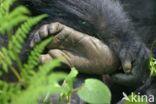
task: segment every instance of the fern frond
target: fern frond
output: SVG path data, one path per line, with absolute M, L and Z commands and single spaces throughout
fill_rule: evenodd
M 14 95 L 19 94 L 21 90 L 19 85 L 18 84 L 8 83 L 4 81 L 0 80 L 0 103 L 3 104 L 7 104 L 11 101 L 13 100 Z
M 1 22 L 0 27 L 0 33 L 4 34 L 9 31 L 20 23 L 21 23 L 29 19 L 29 17 L 25 14 L 30 14 L 29 10 L 23 6 L 18 6 L 20 7 L 15 8 L 13 11 L 6 15 L 0 18 L 0 24 Z
M 44 84 L 40 84 L 40 86 L 34 87 L 35 86 L 31 86 L 26 90 L 22 92 L 23 93 L 16 95 L 18 96 L 15 96 L 11 104 L 38 104 L 40 99 L 42 101 L 43 97 L 45 97 L 47 95 L 52 95 L 58 93 L 62 92 L 61 91 L 61 88 L 56 85 L 50 84 L 46 85 Z M 34 83 L 36 83 L 35 81 Z
M 26 38 L 30 31 L 32 27 L 36 24 L 41 20 L 44 18 L 45 18 L 46 15 L 42 15 L 40 16 L 34 17 L 27 20 L 27 22 L 26 22 L 23 24 L 22 24 L 20 28 L 18 28 L 17 32 L 15 34 L 11 40 L 10 40 L 8 44 L 8 48 L 10 51 L 11 52 L 10 55 L 13 60 L 15 60 L 15 59 L 14 55 L 18 55 L 21 50 L 24 43 L 25 38 Z
M 12 65 L 12 62 L 9 56 L 8 55 L 9 51 L 5 48 L 3 48 L 5 47 L 1 48 L 0 55 L 0 66 L 1 64 L 3 69 L 6 73 L 8 70 L 8 66 Z
M 26 65 L 25 63 L 22 69 L 22 76 L 25 77 L 31 76 L 28 74 L 33 74 L 34 73 L 33 70 L 30 69 L 34 69 L 36 65 L 37 66 L 39 63 L 39 57 L 47 45 L 47 44 L 51 42 L 53 40 L 51 38 L 47 38 L 49 39 L 45 40 L 36 46 L 31 52 L 28 58 L 28 62 L 27 60 Z
M 26 15 L 30 13 L 29 12 L 25 7 L 21 6 L 20 6 L 16 8 L 12 11 L 10 13 L 10 5 L 14 3 L 17 0 L 0 0 L 0 29 L 0 33 L 9 33 L 8 46 L 6 47 L 2 47 L 0 50 L 0 67 L 5 71 L 9 71 L 6 69 L 10 69 L 14 74 L 17 77 L 18 81 L 13 83 L 5 81 L 0 80 L 0 103 L 5 104 L 37 104 L 39 99 L 43 96 L 43 97 L 47 95 L 48 94 L 54 94 L 55 92 L 59 93 L 61 90 L 61 88 L 58 82 L 66 77 L 66 74 L 62 73 L 58 73 L 52 72 L 52 69 L 60 65 L 60 61 L 56 60 L 50 61 L 44 64 L 39 64 L 41 65 L 37 66 L 39 62 L 38 61 L 39 56 L 49 42 L 52 41 L 50 38 L 42 42 L 37 46 L 31 52 L 28 58 L 28 61 L 23 65 L 19 56 L 20 53 L 26 38 L 28 35 L 33 26 L 46 16 L 47 15 L 43 15 L 31 18 Z M 14 35 L 12 35 L 12 31 L 14 27 L 18 28 Z M 17 68 L 15 67 L 14 67 L 13 63 L 17 64 L 19 69 L 23 69 L 19 71 L 15 69 Z M 33 71 L 36 67 L 38 70 Z M 21 24 L 19 28 L 19 23 Z M 0 75 L 1 73 L 3 71 L 0 71 Z
M 16 60 L 16 59 L 20 57 L 18 56 L 23 46 L 24 42 L 24 41 L 29 33 L 29 32 L 33 26 L 46 16 L 47 15 L 42 15 L 40 16 L 34 17 L 27 20 L 28 21 L 24 23 L 24 25 L 23 23 L 19 29 L 18 27 L 18 29 L 14 36 L 11 37 L 13 38 L 9 41 L 8 46 L 8 48 L 2 48 L 0 55 L 0 59 L 3 59 L 1 60 L 0 61 L 0 63 L 5 70 L 9 68 L 8 67 L 12 65 L 12 61 Z
M 58 60 L 54 60 L 50 61 L 40 66 L 38 71 L 32 76 L 31 77 L 31 78 L 28 83 L 29 87 L 24 91 L 20 94 L 18 95 L 14 98 L 14 102 L 11 104 L 18 104 L 16 103 L 21 104 L 21 103 L 24 104 L 37 104 L 37 100 L 38 101 L 40 97 L 43 97 L 47 95 L 48 94 L 60 93 L 61 92 L 61 88 L 59 84 L 58 86 L 58 81 L 63 80 L 67 75 L 64 73 L 59 73 L 49 74 L 52 70 L 53 68 L 58 66 L 60 63 L 60 61 Z M 31 100 L 28 100 L 29 98 L 31 95 Z M 33 93 L 33 97 L 32 95 Z
M 8 14 L 11 6 L 16 0 L 0 0 L 0 9 L 1 13 L 0 11 L 0 17 L 5 15 Z
M 38 71 L 32 78 L 31 76 L 31 79 L 29 83 L 30 83 L 30 85 L 34 83 L 35 80 L 36 82 L 38 78 L 40 78 L 40 80 L 38 80 L 40 82 L 42 82 L 40 83 L 36 83 L 39 84 L 43 83 L 44 81 L 42 80 L 44 80 L 48 77 L 44 77 L 48 75 L 49 72 L 50 74 L 50 70 L 51 72 L 53 68 L 54 70 L 54 68 L 59 66 L 60 65 L 60 61 L 57 59 L 56 59 L 54 60 L 49 61 L 44 64 L 39 66 Z M 35 85 L 37 86 L 39 85 Z

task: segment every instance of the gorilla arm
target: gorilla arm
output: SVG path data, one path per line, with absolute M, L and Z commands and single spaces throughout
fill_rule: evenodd
M 41 40 L 49 36 L 53 36 L 53 40 L 49 45 L 48 47 L 49 51 L 48 53 L 40 56 L 40 59 L 42 63 L 54 58 L 59 58 L 63 59 L 61 61 L 71 67 L 76 67 L 80 72 L 92 74 L 108 74 L 113 72 L 119 69 L 120 62 L 116 55 L 114 54 L 108 46 L 96 38 L 92 37 L 88 35 L 77 31 L 71 28 L 59 23 L 50 23 L 52 24 L 47 24 L 42 26 L 39 30 L 36 31 L 33 38 L 31 42 L 31 46 L 33 46 Z

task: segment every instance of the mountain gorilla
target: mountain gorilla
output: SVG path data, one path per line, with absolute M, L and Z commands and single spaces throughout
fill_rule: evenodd
M 130 8 L 137 5 L 136 2 L 132 2 L 131 0 L 126 0 L 126 3 L 122 0 L 122 4 L 129 3 L 125 10 L 129 11 L 126 13 L 118 0 L 21 0 L 21 2 L 28 6 L 32 10 L 35 15 L 45 13 L 50 16 L 37 27 L 40 27 L 33 32 L 33 37 L 31 43 L 32 47 L 38 42 L 44 38 L 50 36 L 54 36 L 53 42 L 49 46 L 49 50 L 48 54 L 41 56 L 41 61 L 43 62 L 53 58 L 63 56 L 63 62 L 71 67 L 74 66 L 82 72 L 96 74 L 106 74 L 111 73 L 111 79 L 116 83 L 128 86 L 135 86 L 142 85 L 145 81 L 149 75 L 148 64 L 149 55 L 149 51 L 147 43 L 152 43 L 151 39 L 155 39 L 153 34 L 146 34 L 139 32 L 145 29 L 143 25 L 148 21 L 148 19 L 145 23 L 141 23 L 143 19 L 131 12 L 131 10 L 136 8 Z M 133 21 L 138 22 L 139 20 L 139 24 L 133 24 Z M 146 0 L 143 0 L 142 3 L 146 5 Z M 140 10 L 148 9 L 143 6 Z M 142 2 L 139 0 L 135 0 L 139 2 L 137 3 Z M 140 26 L 143 28 L 136 28 Z M 140 23 L 139 18 L 141 21 Z M 148 38 L 145 37 L 148 36 Z

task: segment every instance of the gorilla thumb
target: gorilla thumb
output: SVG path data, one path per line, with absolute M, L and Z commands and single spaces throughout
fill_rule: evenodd
M 131 73 L 132 69 L 132 64 L 130 60 L 124 60 L 126 61 L 122 62 L 123 71 L 128 74 L 129 73 Z

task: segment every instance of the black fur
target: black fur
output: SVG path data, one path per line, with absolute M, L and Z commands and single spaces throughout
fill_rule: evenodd
M 105 41 L 109 41 L 107 40 L 115 37 L 118 37 L 119 40 L 125 41 L 129 40 L 129 38 L 130 36 L 132 40 L 136 34 L 134 34 L 134 30 L 132 30 L 132 28 L 130 20 L 127 16 L 125 12 L 123 11 L 122 7 L 119 2 L 111 0 L 64 0 L 30 0 L 31 6 L 30 8 L 32 9 L 32 7 L 33 7 L 35 11 L 41 13 L 45 13 L 49 14 L 49 17 L 51 21 L 58 21 L 62 22 L 62 23 L 73 27 L 77 29 L 83 31 L 81 32 L 87 32 L 95 35 L 96 34 L 98 38 L 99 38 Z M 123 38 L 122 34 L 123 36 L 124 34 L 124 40 Z

